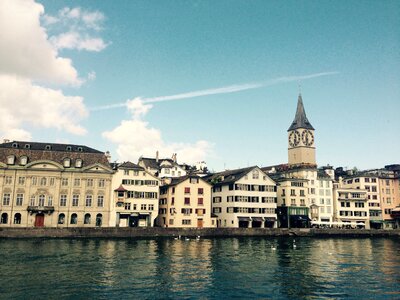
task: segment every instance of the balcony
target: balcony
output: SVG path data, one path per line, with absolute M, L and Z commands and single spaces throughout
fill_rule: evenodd
M 28 212 L 32 214 L 33 213 L 45 213 L 52 214 L 50 213 L 54 212 L 54 206 L 28 206 L 27 209 Z

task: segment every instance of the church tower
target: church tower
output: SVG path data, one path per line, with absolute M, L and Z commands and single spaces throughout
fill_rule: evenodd
M 298 99 L 296 114 L 294 120 L 288 130 L 288 161 L 289 165 L 308 164 L 316 165 L 315 149 L 314 138 L 314 132 L 315 130 L 307 118 L 304 108 L 301 94 L 299 94 Z

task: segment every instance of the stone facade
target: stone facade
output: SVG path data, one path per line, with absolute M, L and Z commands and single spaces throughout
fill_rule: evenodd
M 111 207 L 110 197 L 112 170 L 104 153 L 84 146 L 74 145 L 35 143 L 14 141 L 14 142 L 0 144 L 0 227 L 92 227 L 109 226 L 109 218 Z

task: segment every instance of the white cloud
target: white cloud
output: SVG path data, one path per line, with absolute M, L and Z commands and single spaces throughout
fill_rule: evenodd
M 4 0 L 0 2 L 0 73 L 5 74 L 14 74 L 35 80 L 59 84 L 67 84 L 78 85 L 82 83 L 75 68 L 74 68 L 70 59 L 58 56 L 57 52 L 48 41 L 46 32 L 44 28 L 40 26 L 40 15 L 44 13 L 44 9 L 42 5 L 36 3 L 32 0 Z
M 102 50 L 107 46 L 104 41 L 100 38 L 83 37 L 80 33 L 76 32 L 68 32 L 60 34 L 61 35 L 51 37 L 50 40 L 53 45 L 56 49 L 75 49 L 80 50 L 93 51 L 98 52 Z
M 117 153 L 120 160 L 130 160 L 135 161 L 141 156 L 154 156 L 157 149 L 161 156 L 169 157 L 174 153 L 178 153 L 179 162 L 193 163 L 204 160 L 213 152 L 213 146 L 210 142 L 202 140 L 192 143 L 168 143 L 164 141 L 160 130 L 150 126 L 149 123 L 143 120 L 144 116 L 150 111 L 152 105 L 144 103 L 142 99 L 137 98 L 132 100 L 128 100 L 126 105 L 133 118 L 126 120 L 121 121 L 120 125 L 112 130 L 103 133 L 103 137 L 107 139 L 113 143 L 117 144 Z
M 86 131 L 79 123 L 83 118 L 87 117 L 88 113 L 84 105 L 81 97 L 72 97 L 63 95 L 62 91 L 42 87 L 34 84 L 28 79 L 23 79 L 17 76 L 5 75 L 0 75 L 0 116 L 0 131 L 3 137 L 11 139 L 18 139 L 22 136 L 26 139 L 30 138 L 29 133 L 22 127 L 27 126 L 41 128 L 54 128 L 78 135 L 84 135 Z
M 62 28 L 65 32 L 54 35 L 50 39 L 55 49 L 73 49 L 100 52 L 109 45 L 100 37 L 96 36 L 101 29 L 102 31 L 102 24 L 105 19 L 104 14 L 98 11 L 87 11 L 78 7 L 72 8 L 66 7 L 58 11 L 57 16 L 44 15 L 42 19 L 44 24 L 48 25 L 50 30 L 57 26 Z

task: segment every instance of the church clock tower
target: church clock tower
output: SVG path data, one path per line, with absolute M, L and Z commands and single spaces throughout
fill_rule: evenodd
M 296 114 L 294 120 L 288 130 L 288 161 L 289 165 L 308 164 L 316 165 L 314 135 L 315 130 L 307 118 L 304 108 L 301 94 L 299 94 L 298 99 Z

